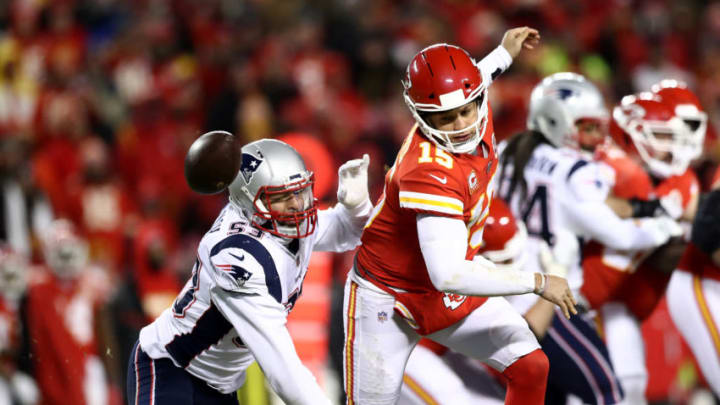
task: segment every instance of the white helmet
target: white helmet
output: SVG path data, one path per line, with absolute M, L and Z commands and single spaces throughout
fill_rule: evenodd
M 250 219 L 254 226 L 278 236 L 289 238 L 303 238 L 313 233 L 317 222 L 317 209 L 313 191 L 314 174 L 308 171 L 300 154 L 289 145 L 278 140 L 262 139 L 245 145 L 242 149 L 242 163 L 238 174 L 229 187 L 230 202 L 239 209 Z M 271 204 L 276 198 L 295 195 L 302 205 L 296 211 L 290 212 L 272 211 Z
M 606 122 L 609 116 L 601 93 L 596 86 L 587 80 L 581 75 L 570 72 L 560 72 L 546 77 L 532 90 L 527 121 L 527 128 L 541 132 L 555 147 L 570 147 L 576 149 L 580 149 L 576 124 L 579 119 L 594 119 Z
M 86 242 L 76 233 L 74 225 L 68 219 L 59 219 L 52 222 L 47 232 L 41 240 L 43 253 L 46 263 L 57 276 L 64 279 L 71 279 L 78 275 L 86 265 L 88 260 L 88 247 Z

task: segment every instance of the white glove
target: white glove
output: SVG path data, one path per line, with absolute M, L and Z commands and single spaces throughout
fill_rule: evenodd
M 348 209 L 353 209 L 369 199 L 368 184 L 368 177 L 369 155 L 364 154 L 362 159 L 356 159 L 345 162 L 338 170 L 338 186 L 337 195 L 338 201 L 344 205 Z
M 665 216 L 661 216 L 656 218 L 644 218 L 640 220 L 640 226 L 649 233 L 651 237 L 655 242 L 656 246 L 664 245 L 671 237 L 683 235 L 683 229 L 676 221 L 669 217 Z
M 570 268 L 579 262 L 580 246 L 577 237 L 571 232 L 567 230 L 560 230 L 555 233 L 555 244 L 551 251 L 545 240 L 541 241 L 539 256 L 541 265 L 545 273 L 565 278 Z
M 659 203 L 662 208 L 670 217 L 674 219 L 678 219 L 682 216 L 683 212 L 682 197 L 681 193 L 677 190 L 672 190 L 671 192 L 664 196 L 659 199 Z

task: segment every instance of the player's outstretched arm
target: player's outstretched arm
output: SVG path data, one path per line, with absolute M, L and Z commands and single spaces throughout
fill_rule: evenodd
M 517 270 L 500 270 L 490 261 L 478 255 L 471 261 L 465 260 L 467 241 L 467 228 L 462 220 L 430 215 L 419 215 L 417 221 L 418 239 L 431 282 L 440 291 L 464 295 L 483 296 L 495 296 L 523 294 L 533 292 L 558 305 L 569 313 L 574 311 L 574 299 L 564 278 Z
M 273 389 L 285 403 L 298 405 L 331 404 L 315 378 L 301 362 L 295 350 L 292 340 L 286 327 L 286 313 L 283 306 L 266 294 L 246 294 L 214 288 L 212 299 L 225 318 L 231 322 L 243 343 L 250 349 Z
M 481 71 L 486 86 L 488 86 L 512 64 L 513 60 L 520 52 L 523 48 L 528 49 L 533 49 L 539 42 L 540 36 L 537 30 L 527 27 L 521 27 L 508 30 L 504 35 L 500 45 L 478 62 L 477 66 Z
M 501 42 L 501 44 L 508 52 L 513 59 L 518 56 L 522 49 L 534 49 L 539 43 L 541 37 L 538 30 L 526 26 L 524 27 L 519 27 L 510 29 L 506 31 Z

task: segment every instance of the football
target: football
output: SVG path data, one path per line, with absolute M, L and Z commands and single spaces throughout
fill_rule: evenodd
M 191 189 L 202 194 L 213 194 L 218 193 L 226 189 L 236 176 L 241 164 L 241 146 L 234 135 L 225 131 L 212 131 L 202 135 L 193 142 L 188 151 L 185 158 L 184 169 L 186 180 Z

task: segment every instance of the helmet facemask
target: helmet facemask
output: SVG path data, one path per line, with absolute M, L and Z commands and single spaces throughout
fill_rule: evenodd
M 660 178 L 665 178 L 675 175 L 679 175 L 685 172 L 693 158 L 694 150 L 693 146 L 682 141 L 690 137 L 684 123 L 679 119 L 675 117 L 668 121 L 632 120 L 626 129 L 632 140 L 639 155 L 653 175 Z
M 255 209 L 252 218 L 253 223 L 262 230 L 281 237 L 297 239 L 306 237 L 314 232 L 317 222 L 317 213 L 316 200 L 313 194 L 314 176 L 312 172 L 306 172 L 302 174 L 295 175 L 299 180 L 292 181 L 280 186 L 264 186 L 259 189 L 253 202 Z M 277 210 L 273 208 L 282 205 L 286 205 L 288 210 Z
M 434 105 L 425 105 L 417 103 L 413 103 L 406 90 L 404 94 L 405 101 L 422 132 L 434 143 L 440 148 L 452 153 L 471 153 L 477 148 L 484 135 L 486 129 L 488 112 L 487 97 L 487 90 L 483 87 L 480 87 L 469 97 L 470 101 L 455 108 L 459 108 L 470 103 L 474 103 L 477 110 L 477 117 L 475 121 L 467 127 L 459 130 L 446 131 L 434 128 L 425 118 L 428 113 L 433 113 L 452 110 L 452 109 L 439 109 Z M 453 141 L 457 136 L 466 133 L 470 135 L 467 139 L 463 139 L 459 141 Z
M 692 160 L 696 159 L 702 155 L 703 147 L 707 128 L 708 114 L 698 109 L 695 105 L 689 104 L 680 104 L 675 107 L 675 115 L 681 119 L 685 125 L 683 131 L 678 133 L 678 142 L 688 154 L 688 158 Z

